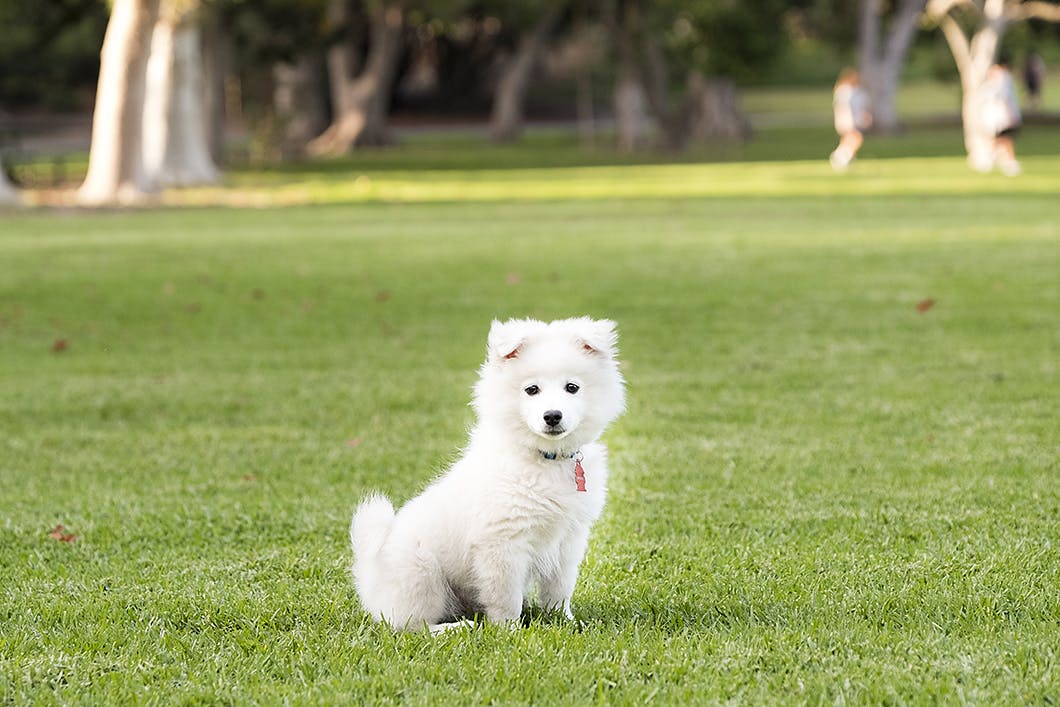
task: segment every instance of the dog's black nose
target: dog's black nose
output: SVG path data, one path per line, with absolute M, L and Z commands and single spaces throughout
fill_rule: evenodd
M 558 410 L 549 410 L 544 413 L 543 417 L 546 424 L 553 427 L 559 424 L 562 418 L 562 412 Z

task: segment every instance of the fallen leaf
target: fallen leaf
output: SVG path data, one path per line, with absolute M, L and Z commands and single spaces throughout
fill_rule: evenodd
M 189 314 L 195 315 L 202 311 L 202 305 L 197 302 L 193 302 L 185 305 L 184 310 Z
M 254 288 L 251 292 L 252 299 L 262 301 L 265 297 L 265 291 L 260 288 Z
M 521 277 L 520 273 L 516 272 L 509 272 L 506 276 L 506 283 L 510 285 L 518 285 L 521 281 Z
M 354 448 L 359 447 L 362 443 L 362 438 L 358 437 L 353 438 L 345 440 L 345 445 L 349 447 Z
M 60 353 L 65 352 L 68 348 L 68 340 L 65 338 L 57 338 L 53 343 L 51 349 L 53 353 Z
M 388 290 L 381 290 L 377 292 L 375 297 L 375 301 L 379 303 L 385 303 L 390 299 L 391 295 Z
M 927 312 L 929 310 L 936 304 L 935 300 L 931 298 L 927 298 L 920 301 L 916 306 L 917 311 L 921 313 Z
M 67 533 L 65 528 L 62 524 L 58 524 L 48 535 L 48 537 L 65 543 L 74 542 L 78 537 L 72 533 Z
M 247 473 L 249 474 L 246 474 L 242 475 L 241 480 L 245 482 L 252 482 L 256 481 L 256 477 L 252 474 Z

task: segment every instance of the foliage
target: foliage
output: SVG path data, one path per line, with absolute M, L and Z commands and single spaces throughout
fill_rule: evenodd
M 108 6 L 101 0 L 50 0 L 46 2 L 23 2 L 7 0 L 0 3 L 0 25 L 2 32 L 0 43 L 0 108 L 39 107 L 54 110 L 75 110 L 90 105 L 98 73 L 100 49 L 108 17 Z
M 220 15 L 222 24 L 230 33 L 236 52 L 237 66 L 242 69 L 266 68 L 279 61 L 293 61 L 305 53 L 320 49 L 324 42 L 323 25 L 325 0 L 215 0 L 211 4 Z
M 802 0 L 788 5 L 794 5 L 791 11 L 796 14 L 797 21 L 802 25 L 799 30 L 842 51 L 848 51 L 854 48 L 857 42 L 859 8 L 861 3 L 848 0 Z
M 680 57 L 682 66 L 693 66 L 709 75 L 727 75 L 742 80 L 760 76 L 782 52 L 787 41 L 786 28 L 783 18 L 788 4 L 782 0 L 756 0 L 745 2 L 734 0 L 699 0 L 695 2 L 656 2 L 651 5 L 658 12 L 673 12 L 673 18 L 666 35 L 666 43 L 676 56 Z
M 505 154 L 509 167 L 537 159 L 538 144 L 497 153 L 452 149 L 464 165 L 423 174 L 431 149 L 311 166 L 336 182 L 416 184 L 420 190 L 304 207 L 13 214 L 0 232 L 0 493 L 0 700 L 12 703 L 538 703 L 1054 703 L 1060 565 L 1055 413 L 1058 240 L 1054 199 L 1060 184 L 1055 132 L 1042 140 L 1053 152 L 1025 160 L 1025 179 L 968 174 L 962 157 L 866 159 L 847 175 L 831 175 L 825 159 L 832 136 L 810 131 L 800 141 L 821 141 L 815 161 L 503 170 L 490 155 Z M 362 619 L 348 575 L 347 522 L 357 499 L 372 487 L 406 499 L 424 485 L 464 439 L 468 397 L 491 316 L 612 315 L 619 323 L 631 409 L 608 434 L 615 480 L 574 597 L 580 626 L 535 616 L 525 630 L 397 636 Z M 240 176 L 320 194 L 325 177 L 289 171 Z M 477 202 L 460 184 L 498 189 L 497 198 Z

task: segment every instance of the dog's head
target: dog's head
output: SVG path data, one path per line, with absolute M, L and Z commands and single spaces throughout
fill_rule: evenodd
M 505 432 L 516 435 L 524 443 L 546 452 L 572 452 L 597 438 L 608 424 L 624 410 L 623 381 L 615 358 L 617 338 L 614 322 L 583 317 L 547 323 L 533 320 L 494 321 L 488 337 L 487 355 L 475 393 L 475 405 L 482 425 L 502 425 Z

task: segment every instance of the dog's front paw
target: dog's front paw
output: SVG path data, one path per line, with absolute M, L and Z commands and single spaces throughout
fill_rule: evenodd
M 471 629 L 475 627 L 475 622 L 470 619 L 465 619 L 458 621 L 427 626 L 432 635 L 436 635 L 462 629 Z

